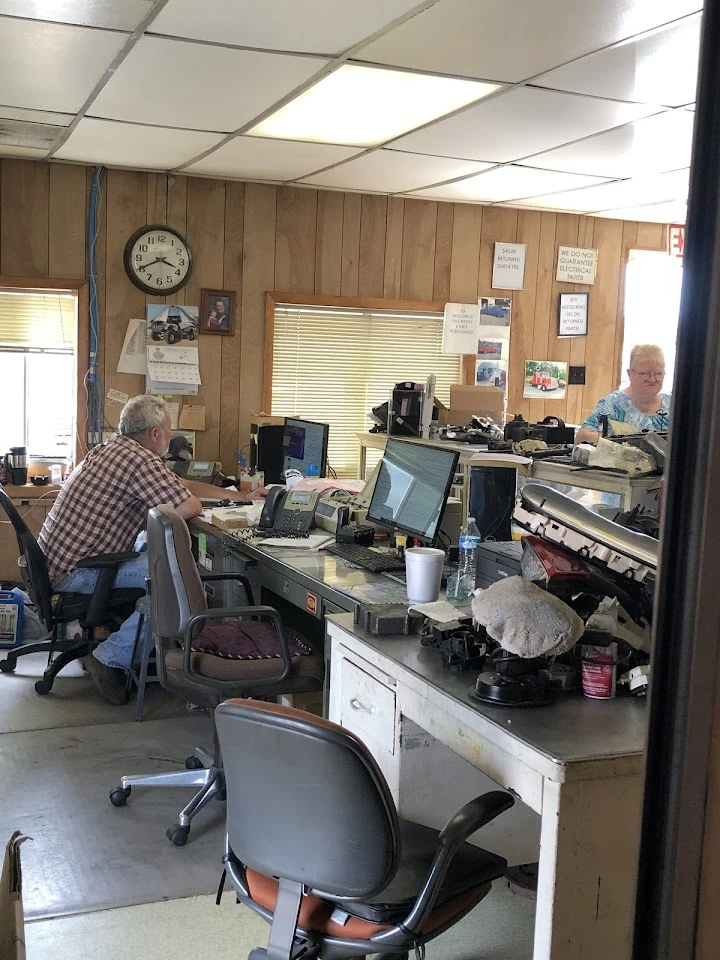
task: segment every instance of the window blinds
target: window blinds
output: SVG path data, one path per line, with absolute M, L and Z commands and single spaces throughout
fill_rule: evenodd
M 71 294 L 51 292 L 0 290 L 0 347 L 17 351 L 36 350 L 75 351 L 77 327 L 75 297 Z
M 461 357 L 441 354 L 443 314 L 377 312 L 347 308 L 279 305 L 275 308 L 272 377 L 272 411 L 274 415 L 297 417 L 329 423 L 328 462 L 339 477 L 359 477 L 359 442 L 356 435 L 371 428 L 369 411 L 389 399 L 391 389 L 398 382 L 406 380 L 421 382 L 433 373 L 436 378 L 436 397 L 449 406 L 449 386 L 460 381 Z

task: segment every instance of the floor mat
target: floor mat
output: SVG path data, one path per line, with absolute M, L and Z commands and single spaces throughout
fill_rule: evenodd
M 34 691 L 34 681 L 43 674 L 47 661 L 47 654 L 39 653 L 19 658 L 15 673 L 9 674 L 0 673 L 0 699 L 2 706 L 0 713 L 0 734 L 65 727 L 124 722 L 135 719 L 135 699 L 123 706 L 114 706 L 104 701 L 95 690 L 91 680 L 83 671 L 79 660 L 69 664 L 56 678 L 52 692 L 44 697 Z M 162 689 L 158 683 L 151 683 L 146 688 L 144 721 L 184 715 L 186 706 L 176 698 Z
M 0 740 L 0 838 L 8 838 L 16 828 L 33 839 L 22 847 L 25 916 L 29 919 L 79 913 L 210 893 L 216 888 L 220 877 L 225 803 L 212 801 L 196 818 L 186 847 L 172 847 L 164 832 L 192 796 L 194 788 L 135 788 L 125 808 L 112 807 L 108 795 L 123 774 L 184 769 L 184 760 L 197 745 L 212 747 L 212 728 L 208 716 L 196 715 L 174 719 L 5 734 Z

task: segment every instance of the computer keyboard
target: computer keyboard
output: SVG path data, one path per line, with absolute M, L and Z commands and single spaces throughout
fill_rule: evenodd
M 391 570 L 405 569 L 405 560 L 388 553 L 381 553 L 370 548 L 356 544 L 330 543 L 325 548 L 328 553 L 357 565 L 373 572 L 381 572 Z

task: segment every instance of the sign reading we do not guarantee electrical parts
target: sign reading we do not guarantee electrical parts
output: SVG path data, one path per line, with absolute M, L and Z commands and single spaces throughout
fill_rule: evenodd
M 556 279 L 558 281 L 592 285 L 595 281 L 597 265 L 598 253 L 597 249 L 589 249 L 564 246 L 559 246 Z

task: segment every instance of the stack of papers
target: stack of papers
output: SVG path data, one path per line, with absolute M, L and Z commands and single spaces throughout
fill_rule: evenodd
M 333 536 L 323 533 L 313 534 L 306 538 L 288 538 L 280 537 L 263 539 L 259 541 L 259 545 L 265 547 L 267 546 L 289 548 L 308 551 L 319 550 L 335 539 Z

